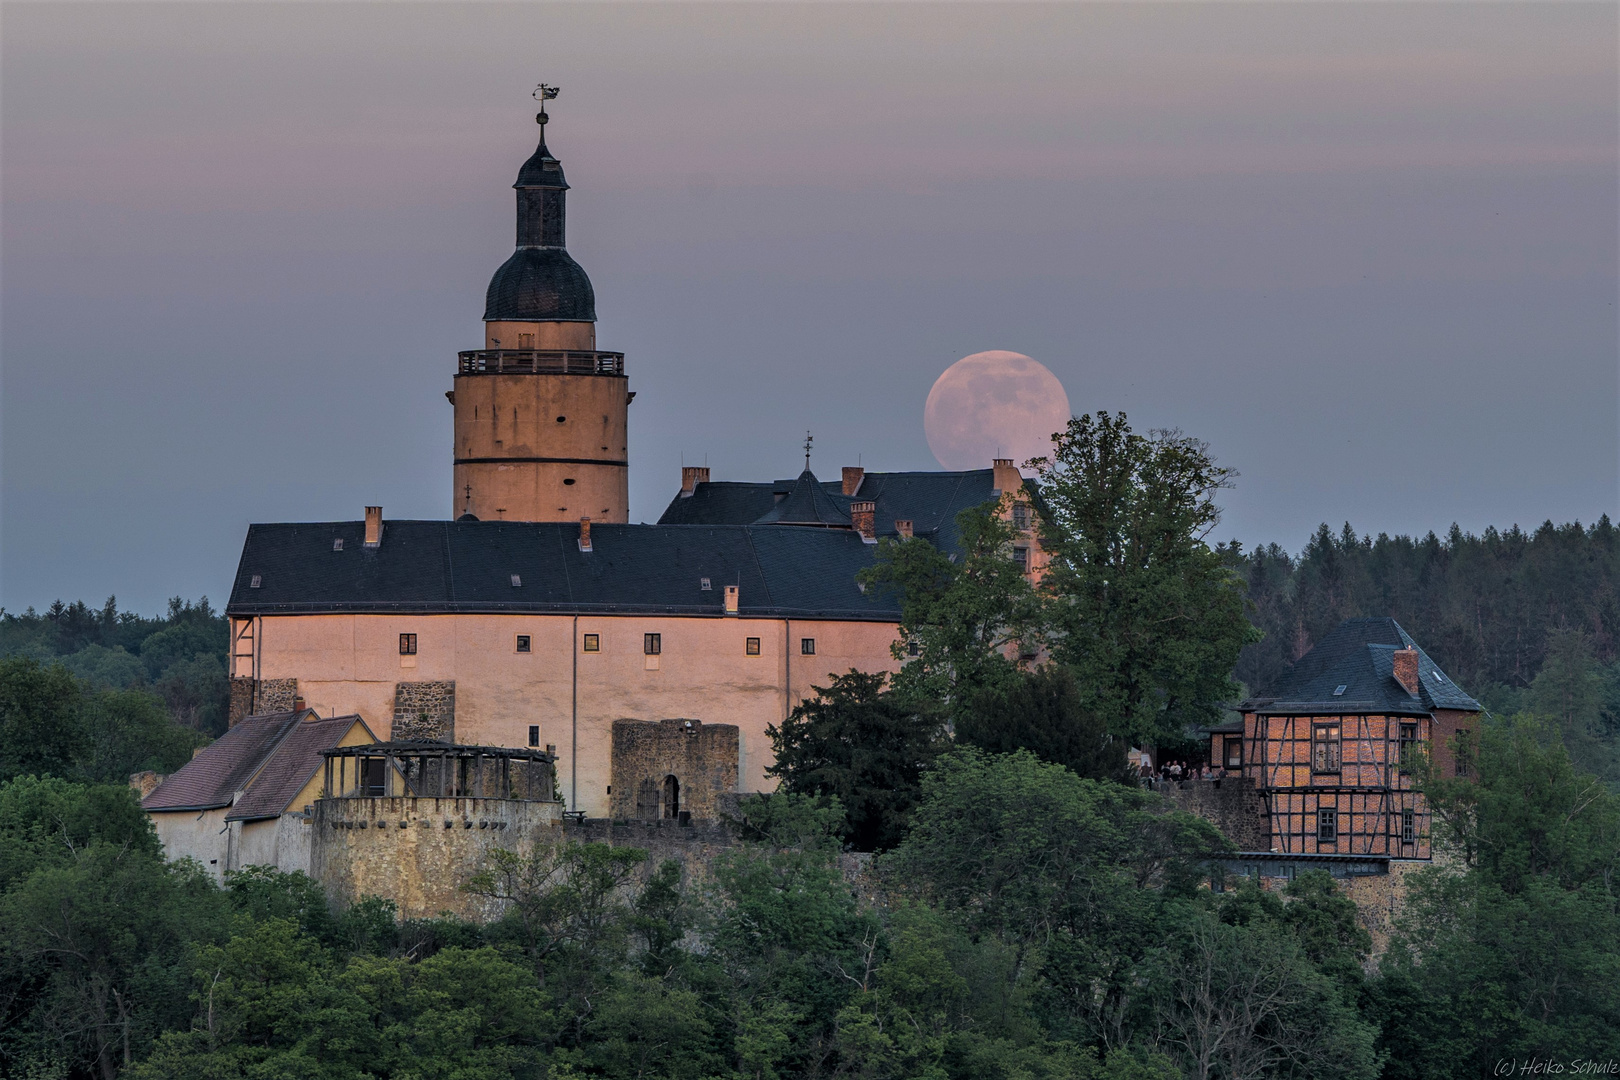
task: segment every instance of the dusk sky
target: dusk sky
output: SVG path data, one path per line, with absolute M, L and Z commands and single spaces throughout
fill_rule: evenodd
M 570 180 L 568 247 L 596 286 L 599 347 L 624 352 L 631 385 L 631 521 L 656 521 L 687 464 L 709 463 L 716 481 L 795 475 L 805 429 L 815 431 L 815 470 L 937 468 L 922 429 L 929 386 L 956 359 L 988 349 L 1027 353 L 1059 376 L 1075 411 L 1124 410 L 1138 428 L 1183 428 L 1240 474 L 1216 537 L 1300 549 L 1318 524 L 1417 534 L 1614 516 L 1620 479 L 1617 354 L 1617 7 L 1613 4 L 785 5 L 7 4 L 0 61 L 0 352 L 0 603 L 10 610 L 81 598 L 156 613 L 171 594 L 224 601 L 249 522 L 358 519 L 368 503 L 394 518 L 451 514 L 450 388 L 456 350 L 481 347 L 484 288 L 513 245 L 513 178 L 537 140 L 530 92 L 540 79 L 563 87 L 547 135 Z

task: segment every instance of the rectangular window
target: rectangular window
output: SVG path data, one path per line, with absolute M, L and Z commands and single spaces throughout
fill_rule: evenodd
M 806 655 L 815 655 L 816 651 L 816 643 L 814 638 L 803 638 L 801 641 L 801 654 Z
M 1468 760 L 1471 749 L 1468 741 L 1469 731 L 1460 729 L 1457 733 L 1454 745 L 1454 771 L 1456 776 L 1464 777 L 1469 775 L 1469 767 Z
M 1015 503 L 1012 508 L 1012 522 L 1015 528 L 1022 530 L 1029 528 L 1029 507 L 1022 503 Z
M 1399 728 L 1398 758 L 1401 769 L 1408 770 L 1413 767 L 1416 761 L 1416 751 L 1418 739 L 1418 727 L 1417 723 L 1402 722 Z
M 745 654 L 749 656 L 757 656 L 761 655 L 761 639 L 757 637 L 747 637 L 745 643 Z
M 531 653 L 531 635 L 517 635 L 516 640 L 516 651 L 519 653 Z
M 920 642 L 913 640 L 908 640 L 906 647 L 907 656 L 914 657 L 920 656 L 922 650 Z
M 368 796 L 379 797 L 385 795 L 386 779 L 386 762 L 380 758 L 362 758 L 360 772 L 362 793 Z
M 1313 726 L 1312 749 L 1312 771 L 1316 773 L 1336 773 L 1340 771 L 1340 725 L 1336 724 L 1318 724 Z
M 540 744 L 540 728 L 537 724 L 528 726 L 528 745 L 532 747 L 538 747 Z
M 521 587 L 521 576 L 517 574 L 510 574 L 510 581 L 511 587 L 516 588 Z
M 1401 842 L 1410 844 L 1415 842 L 1415 811 L 1411 808 L 1406 808 L 1401 811 Z
M 661 633 L 646 633 L 644 636 L 644 653 L 649 656 L 661 654 Z
M 1228 769 L 1241 769 L 1243 762 L 1243 750 L 1241 738 L 1226 738 L 1224 746 L 1225 751 L 1224 758 L 1224 767 Z
M 600 634 L 592 633 L 583 634 L 583 641 L 582 648 L 584 652 L 600 652 Z
M 401 633 L 399 636 L 399 651 L 400 655 L 417 655 L 417 635 L 414 633 Z
M 335 538 L 333 541 L 333 551 L 342 551 L 344 548 L 344 540 L 341 538 Z
M 252 575 L 250 582 L 250 588 L 254 588 L 256 589 L 261 587 L 262 578 L 261 575 Z
M 1013 560 L 1019 566 L 1022 571 L 1027 573 L 1029 569 L 1029 548 L 1021 546 L 1015 546 L 1013 550 Z
M 1320 843 L 1336 842 L 1337 836 L 1337 809 L 1319 809 L 1317 813 L 1317 838 Z

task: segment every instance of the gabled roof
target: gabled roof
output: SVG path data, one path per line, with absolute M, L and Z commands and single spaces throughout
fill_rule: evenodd
M 1425 715 L 1438 708 L 1478 712 L 1482 706 L 1454 683 L 1392 617 L 1347 619 L 1309 650 L 1267 695 L 1244 702 L 1240 707 L 1245 711 L 1280 714 L 1342 715 L 1369 714 Z M 1411 694 L 1394 678 L 1394 651 L 1406 647 L 1418 651 L 1419 693 Z
M 876 535 L 896 536 L 895 520 L 913 521 L 913 535 L 931 538 L 945 550 L 956 550 L 955 518 L 962 510 L 985 503 L 993 497 L 994 470 L 983 469 L 963 471 L 866 472 L 854 497 L 842 495 L 842 481 L 820 482 L 821 487 L 846 517 L 848 504 L 855 499 L 874 501 Z M 771 510 L 785 502 L 801 479 L 759 483 L 707 482 L 696 484 L 691 493 L 677 493 L 659 520 L 659 524 L 737 524 L 762 523 Z
M 760 525 L 780 524 L 842 528 L 852 528 L 852 522 L 848 507 L 853 500 L 841 494 L 834 495 L 821 484 L 810 470 L 805 469 L 784 498 L 752 523 Z
M 294 724 L 271 750 L 245 792 L 226 816 L 226 820 L 253 820 L 278 816 L 292 809 L 290 803 L 323 766 L 322 752 L 337 746 L 357 723 L 362 727 L 371 742 L 375 737 L 357 714 L 326 719 L 308 712 L 300 722 Z
M 231 807 L 227 820 L 248 820 L 279 816 L 322 764 L 321 751 L 335 747 L 356 723 L 366 726 L 357 714 L 325 719 L 308 710 L 297 712 L 282 712 L 246 717 L 154 789 L 141 803 L 147 811 L 192 811 Z
M 873 562 L 873 550 L 855 530 L 798 527 L 592 524 L 592 551 L 579 550 L 577 523 L 386 521 L 379 548 L 365 548 L 363 522 L 251 525 L 226 612 L 237 616 L 337 612 L 499 612 L 724 615 L 724 585 L 739 585 L 740 615 L 899 621 L 898 601 L 885 590 L 860 591 L 855 574 Z
M 293 711 L 246 717 L 209 745 L 201 749 L 193 759 L 167 778 L 141 802 L 146 810 L 198 810 L 229 806 L 237 792 L 244 790 L 267 756 L 301 714 Z

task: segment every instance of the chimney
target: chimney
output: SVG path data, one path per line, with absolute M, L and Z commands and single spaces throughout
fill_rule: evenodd
M 364 546 L 368 548 L 379 548 L 382 532 L 382 508 L 378 506 L 366 506 L 365 511 L 365 523 Z
M 1419 694 L 1418 651 L 1412 647 L 1406 647 L 1393 652 L 1394 677 L 1407 692 L 1415 697 Z
M 710 469 L 706 466 L 682 466 L 681 497 L 690 497 L 693 493 L 696 485 L 700 483 L 708 483 L 710 478 Z
M 847 497 L 856 495 L 864 478 L 864 467 L 852 467 L 844 466 L 842 470 L 842 494 Z
M 913 537 L 914 533 L 914 524 L 912 520 L 902 519 L 896 519 L 894 523 L 895 530 L 900 537 L 909 539 Z
M 296 713 L 302 713 L 307 709 L 305 698 L 301 697 L 295 697 L 292 710 Z
M 583 516 L 580 520 L 580 528 L 578 540 L 578 547 L 581 552 L 589 552 L 593 551 L 591 536 L 591 519 Z
M 875 528 L 875 503 L 871 501 L 857 501 L 851 503 L 849 508 L 853 527 L 862 537 L 864 543 L 876 543 Z
M 727 585 L 724 589 L 724 609 L 727 614 L 737 615 L 739 608 L 739 587 L 735 585 Z
M 1022 488 L 1022 478 L 1012 459 L 993 459 L 993 496 L 999 497 L 1010 492 L 1016 492 Z

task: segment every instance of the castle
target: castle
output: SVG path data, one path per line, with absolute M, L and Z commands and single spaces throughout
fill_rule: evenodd
M 696 799 L 704 777 L 729 776 L 733 792 L 770 789 L 768 729 L 837 673 L 893 669 L 900 612 L 894 596 L 867 594 L 855 581 L 883 536 L 917 536 L 951 547 L 957 512 L 998 497 L 1028 538 L 1019 553 L 1032 573 L 1040 561 L 1022 478 L 1010 460 L 963 472 L 878 473 L 850 467 L 825 484 L 810 472 L 772 483 L 711 482 L 708 469 L 688 468 L 658 524 L 629 524 L 627 434 L 632 391 L 625 355 L 597 350 L 595 294 L 588 275 L 566 250 L 566 179 L 546 141 L 543 110 L 539 145 L 516 179 L 516 249 L 491 278 L 485 295 L 483 348 L 459 353 L 452 381 L 454 488 L 447 521 L 386 520 L 377 506 L 351 522 L 257 524 L 250 527 L 229 601 L 231 720 L 280 710 L 359 716 L 384 740 L 432 740 L 499 747 L 555 748 L 560 786 L 569 811 L 592 817 L 671 810 L 635 792 L 669 780 Z M 630 776 L 615 756 L 614 723 L 671 719 L 734 728 L 721 762 L 695 761 L 693 775 Z

